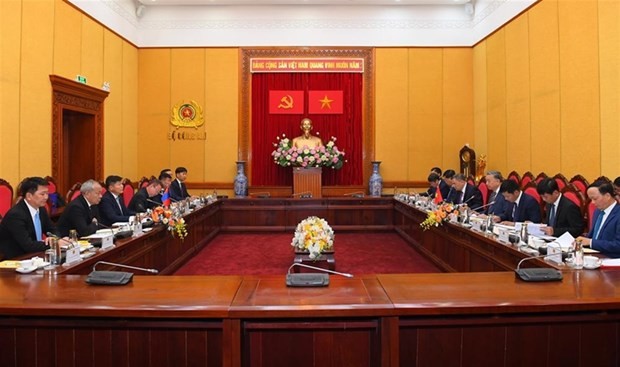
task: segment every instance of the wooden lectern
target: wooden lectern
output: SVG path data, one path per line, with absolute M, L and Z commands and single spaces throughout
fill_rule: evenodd
M 293 195 L 298 196 L 303 196 L 306 194 L 311 194 L 313 198 L 321 198 L 322 184 L 321 185 L 322 171 L 322 167 L 309 167 L 311 168 L 293 167 Z

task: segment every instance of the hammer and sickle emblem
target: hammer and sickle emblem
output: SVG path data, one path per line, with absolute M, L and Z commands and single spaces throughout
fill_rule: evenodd
M 286 95 L 281 98 L 280 103 L 277 108 L 290 109 L 294 108 L 293 107 L 293 99 L 291 95 Z

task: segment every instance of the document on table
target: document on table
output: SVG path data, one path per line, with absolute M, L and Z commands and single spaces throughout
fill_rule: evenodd
M 546 235 L 546 233 L 541 229 L 547 227 L 547 225 L 546 224 L 538 223 L 527 223 L 527 228 L 528 234 L 537 237 L 541 238 L 545 240 L 554 240 L 557 238 L 555 237 Z M 515 229 L 516 231 L 520 231 L 523 224 L 526 224 L 524 223 L 516 223 L 515 225 Z

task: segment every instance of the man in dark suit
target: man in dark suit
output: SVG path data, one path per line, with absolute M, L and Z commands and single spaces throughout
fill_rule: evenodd
M 500 192 L 511 205 L 508 206 L 506 211 L 500 216 L 501 220 L 506 224 L 512 225 L 516 222 L 526 222 L 541 223 L 541 210 L 539 205 L 535 198 L 521 191 L 518 184 L 514 181 L 509 179 L 508 180 L 504 180 L 500 186 Z
M 441 194 L 442 201 L 446 201 L 449 191 L 450 187 L 442 180 L 440 175 L 434 172 L 431 172 L 428 177 L 428 181 L 430 186 L 427 191 L 427 195 L 432 198 L 436 198 L 437 189 Z
M 614 189 L 611 183 L 601 180 L 592 183 L 587 190 L 588 196 L 597 208 L 593 217 L 593 225 L 586 237 L 578 237 L 577 240 L 580 240 L 584 246 L 589 247 L 611 257 L 620 257 L 620 208 L 615 199 Z
M 137 213 L 141 213 L 146 212 L 147 209 L 151 209 L 160 205 L 153 199 L 161 192 L 162 185 L 160 181 L 156 179 L 152 179 L 146 187 L 141 188 L 133 197 L 129 204 L 128 209 Z
M 100 220 L 98 209 L 98 205 L 102 196 L 101 192 L 103 187 L 96 180 L 88 180 L 82 184 L 80 190 L 81 194 L 68 204 L 62 214 L 57 224 L 59 234 L 66 237 L 71 229 L 76 229 L 79 237 L 88 236 L 96 232 L 99 227 L 98 224 Z
M 170 186 L 172 182 L 172 176 L 166 172 L 162 171 L 159 176 L 158 178 L 162 185 L 162 188 L 160 192 L 152 198 L 152 200 L 160 203 L 164 204 L 162 201 L 162 195 L 164 194 L 165 190 L 169 189 Z
M 546 234 L 558 237 L 568 231 L 573 237 L 577 237 L 583 233 L 584 225 L 584 221 L 579 208 L 575 203 L 568 199 L 560 193 L 557 183 L 553 178 L 546 178 L 538 183 L 537 190 L 543 201 L 547 202 L 546 211 L 546 221 L 547 227 L 541 228 Z
M 478 211 L 483 210 L 482 205 L 483 205 L 482 194 L 478 188 L 467 183 L 466 177 L 462 174 L 456 174 L 453 179 L 453 189 L 448 197 L 446 201 L 456 204 L 467 204 L 471 208 Z
M 488 171 L 485 176 L 485 182 L 489 191 L 487 203 L 488 206 L 485 209 L 485 214 L 493 216 L 493 222 L 501 222 L 501 215 L 506 212 L 507 208 L 511 204 L 506 201 L 504 197 L 499 191 L 503 178 L 501 172 L 497 171 Z
M 50 238 L 43 239 L 44 235 L 49 232 L 55 232 L 55 229 L 51 221 L 45 208 L 46 203 L 48 199 L 48 183 L 45 179 L 38 177 L 30 177 L 23 180 L 20 184 L 20 194 L 23 198 L 8 211 L 0 223 L 0 251 L 8 259 L 14 258 L 26 254 L 44 251 L 49 248 Z
M 112 175 L 107 177 L 105 183 L 107 191 L 102 197 L 98 206 L 99 208 L 99 212 L 102 224 L 108 227 L 117 222 L 128 222 L 131 216 L 136 213 L 128 210 L 124 203 L 122 195 L 124 188 L 121 176 Z
M 176 178 L 171 184 L 169 188 L 169 195 L 173 201 L 179 201 L 184 199 L 190 196 L 188 192 L 184 183 L 187 177 L 187 169 L 184 167 L 178 167 L 175 171 Z

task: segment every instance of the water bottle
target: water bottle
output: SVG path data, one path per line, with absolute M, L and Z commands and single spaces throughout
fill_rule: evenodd
M 581 269 L 583 268 L 584 258 L 583 260 L 584 255 L 582 243 L 581 241 L 575 241 L 573 246 L 574 246 L 573 267 L 573 268 L 577 269 Z
M 529 236 L 527 228 L 527 223 L 522 223 L 520 234 L 521 241 L 525 243 L 526 245 L 528 242 L 528 236 Z

